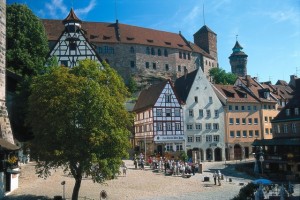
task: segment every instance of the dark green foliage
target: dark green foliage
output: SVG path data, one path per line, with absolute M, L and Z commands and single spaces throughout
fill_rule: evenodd
M 129 90 L 129 92 L 134 93 L 136 92 L 138 88 L 137 89 L 137 84 L 133 76 L 131 76 L 128 82 L 128 85 L 127 86 Z
M 213 79 L 213 83 L 218 84 L 229 85 L 233 85 L 235 82 L 237 78 L 238 77 L 234 74 L 230 73 L 226 73 L 225 70 L 224 70 L 220 68 L 213 68 L 209 70 L 209 74 L 212 78 Z
M 242 200 L 253 199 L 254 197 L 254 193 L 257 189 L 258 187 L 259 186 L 252 183 L 248 183 L 248 184 L 244 186 L 240 189 L 239 194 L 232 199 L 233 200 Z

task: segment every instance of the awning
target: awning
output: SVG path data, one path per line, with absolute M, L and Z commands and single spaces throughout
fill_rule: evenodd
M 5 149 L 8 150 L 17 150 L 21 148 L 1 138 L 0 139 L 0 147 Z
M 300 138 L 272 138 L 274 139 L 269 139 L 255 140 L 252 144 L 252 146 L 300 146 Z

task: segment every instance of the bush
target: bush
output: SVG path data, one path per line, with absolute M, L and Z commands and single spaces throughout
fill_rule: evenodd
M 239 200 L 254 199 L 254 192 L 258 187 L 258 186 L 252 183 L 248 183 L 248 184 L 241 188 L 238 195 L 233 198 L 232 200 Z

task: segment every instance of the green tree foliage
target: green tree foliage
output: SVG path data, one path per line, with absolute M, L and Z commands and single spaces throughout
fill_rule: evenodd
M 135 93 L 136 92 L 138 88 L 137 89 L 137 84 L 133 76 L 131 76 L 128 82 L 128 85 L 127 86 L 129 90 L 131 93 Z
M 44 27 L 41 22 L 26 5 L 20 4 L 13 4 L 7 6 L 7 35 L 7 68 L 14 72 L 23 76 L 25 75 L 27 76 L 36 75 L 42 71 L 44 67 L 46 57 L 49 51 L 47 39 Z
M 29 94 L 29 87 L 32 77 L 44 71 L 45 59 L 49 51 L 47 39 L 43 26 L 41 22 L 26 5 L 18 4 L 12 4 L 7 6 L 7 21 L 6 25 L 7 49 L 7 70 L 20 77 L 14 80 L 18 85 L 15 91 L 10 91 L 12 96 L 10 104 L 10 118 L 14 134 L 17 139 L 21 141 L 25 141 L 31 138 L 31 134 L 28 127 L 24 123 Z
M 258 189 L 258 185 L 256 185 L 252 183 L 248 183 L 248 184 L 244 186 L 240 189 L 239 194 L 232 199 L 233 200 L 239 200 L 254 199 L 254 192 Z
M 91 176 L 94 181 L 101 183 L 108 179 L 114 178 L 118 172 L 123 158 L 128 157 L 129 139 L 130 132 L 128 128 L 132 127 L 132 116 L 125 110 L 124 105 L 125 100 L 128 93 L 125 84 L 117 73 L 105 63 L 101 66 L 93 61 L 87 60 L 83 60 L 78 66 L 71 69 L 63 67 L 53 67 L 49 72 L 34 79 L 31 88 L 31 94 L 29 100 L 29 113 L 27 119 L 33 129 L 34 137 L 31 150 L 33 158 L 39 160 L 37 171 L 40 176 L 46 178 L 50 175 L 49 169 L 61 167 L 70 172 L 75 179 L 75 183 L 72 196 L 73 200 L 78 199 L 80 186 L 83 174 Z
M 238 77 L 234 74 L 230 73 L 226 73 L 225 70 L 224 70 L 220 68 L 213 68 L 209 70 L 209 74 L 215 84 L 232 85 L 234 84 L 237 78 Z

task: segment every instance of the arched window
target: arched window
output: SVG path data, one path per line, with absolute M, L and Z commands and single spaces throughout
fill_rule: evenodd
M 164 56 L 167 57 L 168 57 L 168 53 L 167 49 L 164 49 Z
M 158 56 L 161 56 L 161 51 L 162 50 L 158 49 Z
M 151 48 L 151 55 L 155 55 L 155 51 L 154 48 Z
M 130 49 L 130 53 L 134 53 L 135 51 L 134 52 L 134 47 L 131 46 Z
M 148 46 L 146 49 L 146 54 L 149 55 L 150 55 L 150 48 Z

